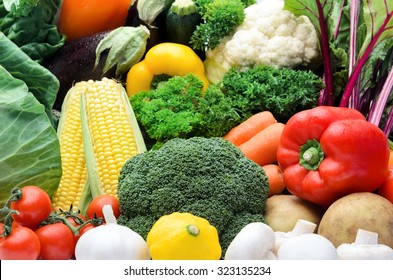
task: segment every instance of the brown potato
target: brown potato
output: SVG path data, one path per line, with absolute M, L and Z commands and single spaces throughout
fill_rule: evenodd
M 372 193 L 366 192 L 350 194 L 341 198 L 336 201 L 327 209 L 320 222 L 318 230 L 318 234 L 322 235 L 328 239 L 337 247 L 344 243 L 354 243 L 358 228 L 378 233 L 378 242 L 388 246 L 393 247 L 393 204 L 382 196 Z
M 285 232 L 292 231 L 298 219 L 303 219 L 309 221 L 318 225 L 322 217 L 324 210 L 318 206 L 293 195 L 287 194 L 282 194 L 278 195 L 275 195 L 267 199 L 265 214 L 265 218 L 266 224 L 270 226 L 274 231 L 278 231 Z

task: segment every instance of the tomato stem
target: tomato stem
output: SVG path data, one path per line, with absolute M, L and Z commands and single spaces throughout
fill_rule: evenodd
M 51 213 L 47 220 L 46 220 L 41 223 L 41 227 L 48 224 L 52 224 L 56 223 L 61 222 L 67 226 L 72 232 L 75 236 L 79 235 L 81 229 L 88 224 L 92 224 L 93 226 L 97 226 L 103 224 L 104 220 L 103 218 L 99 218 L 95 217 L 91 219 L 85 221 L 77 215 L 81 214 L 79 213 L 81 212 L 72 212 L 72 207 L 71 205 L 70 211 L 66 211 L 60 210 L 60 212 L 55 212 Z M 66 218 L 70 217 L 74 220 L 77 225 L 77 227 L 70 223 L 70 221 Z
M 12 224 L 14 220 L 12 216 L 14 214 L 18 215 L 20 213 L 16 210 L 14 210 L 10 208 L 11 202 L 16 201 L 21 199 L 22 195 L 22 190 L 18 187 L 16 187 L 12 189 L 10 196 L 2 208 L 0 208 L 0 216 L 4 216 L 4 230 L 0 235 L 0 236 L 5 237 L 10 235 L 12 231 Z

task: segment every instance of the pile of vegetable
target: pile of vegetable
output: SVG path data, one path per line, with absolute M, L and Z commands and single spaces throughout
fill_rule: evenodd
M 268 190 L 267 178 L 262 168 L 254 162 L 243 155 L 241 151 L 232 144 L 221 138 L 212 138 L 194 137 L 187 139 L 173 139 L 167 142 L 159 150 L 151 150 L 133 157 L 125 163 L 120 173 L 118 191 L 121 215 L 118 220 L 120 224 L 126 225 L 146 238 L 156 219 L 174 212 L 187 212 L 206 219 L 217 229 L 222 247 L 224 251 L 237 232 L 249 222 L 264 221 L 263 216 Z
M 393 116 L 392 105 L 393 83 L 393 5 L 391 1 L 303 0 L 129 0 L 113 1 L 41 0 L 22 1 L 0 0 L 0 138 L 3 148 L 0 155 L 0 259 L 63 259 L 208 260 L 393 259 Z

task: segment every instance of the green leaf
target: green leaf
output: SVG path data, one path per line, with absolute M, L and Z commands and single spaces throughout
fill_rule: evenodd
M 34 95 L 39 102 L 45 106 L 46 113 L 50 119 L 52 119 L 51 111 L 56 98 L 59 87 L 59 81 L 51 72 L 33 60 L 27 55 L 15 44 L 2 33 L 0 31 L 0 65 L 4 67 L 12 76 L 25 82 L 28 87 L 30 92 Z
M 318 0 L 317 1 L 313 0 L 285 0 L 284 9 L 291 11 L 294 15 L 299 16 L 303 15 L 308 17 L 315 27 L 321 37 L 321 28 L 320 21 L 323 17 L 326 21 L 330 15 L 334 10 L 336 15 L 337 9 L 336 4 L 340 1 L 336 0 L 329 0 L 323 1 L 322 7 L 322 18 L 320 13 L 319 15 L 317 2 L 322 2 Z
M 14 15 L 20 16 L 21 15 L 25 16 L 30 12 L 32 8 L 38 5 L 39 0 L 3 0 L 4 8 L 9 12 Z
M 25 1 L 7 1 L 11 11 L 7 11 L 7 6 L 0 0 L 0 32 L 2 32 L 13 42 L 18 46 L 32 59 L 40 63 L 45 59 L 53 55 L 58 49 L 64 45 L 65 41 L 65 35 L 59 33 L 56 24 L 57 17 L 61 6 L 62 0 L 40 0 L 38 5 L 35 0 Z
M 4 204 L 14 187 L 22 187 L 28 185 L 34 185 L 43 189 L 51 196 L 57 188 L 60 181 L 62 171 L 61 168 L 60 147 L 56 132 L 45 112 L 45 107 L 37 101 L 33 94 L 29 92 L 27 85 L 21 80 L 14 78 L 4 67 L 0 66 L 0 142 L 2 147 L 0 150 L 0 203 Z
M 377 38 L 377 42 L 374 44 L 376 45 L 380 42 L 386 38 L 393 37 L 393 1 L 369 0 L 365 0 L 363 4 L 364 21 L 367 27 L 367 35 L 364 41 L 361 49 L 359 55 L 360 56 L 364 53 L 366 49 L 375 36 Z M 382 31 L 379 36 L 377 34 Z

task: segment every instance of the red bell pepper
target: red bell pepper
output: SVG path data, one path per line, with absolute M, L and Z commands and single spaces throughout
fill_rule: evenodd
M 384 182 L 388 174 L 388 164 L 390 151 L 387 137 L 377 126 L 367 121 L 359 111 L 348 108 L 322 106 L 296 113 L 287 123 L 282 134 L 277 153 L 278 164 L 284 169 L 284 182 L 289 192 L 301 198 L 322 206 L 327 207 L 340 197 L 356 192 L 373 192 Z

